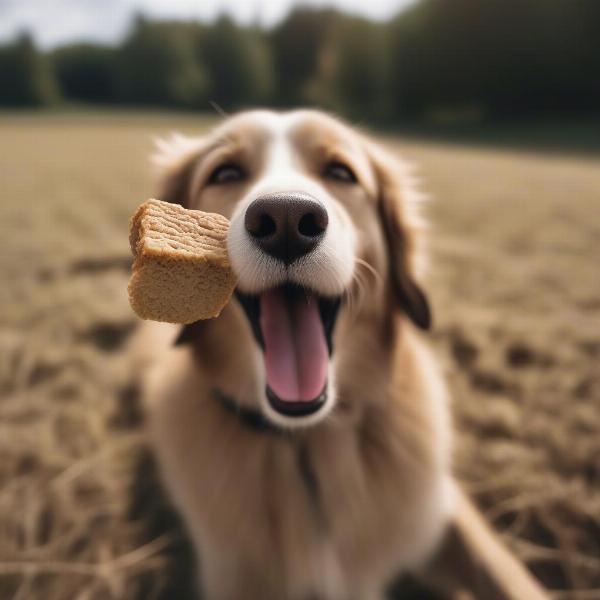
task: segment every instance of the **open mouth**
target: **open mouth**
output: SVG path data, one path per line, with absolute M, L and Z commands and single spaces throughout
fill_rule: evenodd
M 263 350 L 267 380 L 266 396 L 271 407 L 277 412 L 289 417 L 307 416 L 316 412 L 325 404 L 327 397 L 327 378 L 330 357 L 332 353 L 332 335 L 340 304 L 340 299 L 323 297 L 312 291 L 290 283 L 268 290 L 258 295 L 248 295 L 237 290 L 236 294 L 245 311 L 257 340 Z

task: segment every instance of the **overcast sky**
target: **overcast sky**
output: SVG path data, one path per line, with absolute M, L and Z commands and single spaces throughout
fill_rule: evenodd
M 282 18 L 298 0 L 0 0 L 0 44 L 11 39 L 20 31 L 27 30 L 33 34 L 38 44 L 46 48 L 77 40 L 92 40 L 105 43 L 115 43 L 125 34 L 131 21 L 131 15 L 139 10 L 151 17 L 210 20 L 225 11 L 241 23 L 258 22 L 269 27 Z M 334 6 L 347 11 L 380 20 L 391 16 L 415 0 L 302 0 L 303 5 Z

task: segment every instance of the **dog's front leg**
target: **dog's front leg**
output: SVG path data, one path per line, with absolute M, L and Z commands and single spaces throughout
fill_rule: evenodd
M 455 485 L 455 509 L 444 542 L 435 557 L 421 572 L 424 581 L 435 584 L 449 597 L 462 598 L 466 597 L 478 600 L 548 600 L 549 596 L 528 572 L 523 564 L 506 548 L 459 486 Z

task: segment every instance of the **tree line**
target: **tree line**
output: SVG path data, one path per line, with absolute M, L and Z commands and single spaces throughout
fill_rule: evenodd
M 227 111 L 262 104 L 278 106 L 319 105 L 353 118 L 375 121 L 461 114 L 492 118 L 517 117 L 550 112 L 597 112 L 600 108 L 600 1 L 590 0 L 422 0 L 385 23 L 377 23 L 329 9 L 298 7 L 273 29 L 239 25 L 225 15 L 213 23 L 153 21 L 138 15 L 125 39 L 116 48 L 90 43 L 69 44 L 43 54 L 27 34 L 0 49 L 0 106 L 43 106 L 63 101 L 154 106 L 207 110 L 211 100 Z

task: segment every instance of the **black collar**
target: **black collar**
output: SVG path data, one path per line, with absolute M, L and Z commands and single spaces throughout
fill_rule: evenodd
M 213 388 L 212 393 L 213 398 L 227 411 L 235 415 L 241 423 L 256 432 L 281 435 L 289 433 L 288 432 L 276 426 L 266 419 L 260 410 L 240 406 L 234 399 L 217 388 Z M 183 327 L 174 342 L 175 346 L 191 344 L 197 336 L 199 328 L 202 327 L 203 321 L 198 321 Z
M 250 408 L 241 406 L 231 397 L 215 387 L 211 392 L 215 399 L 223 408 L 237 417 L 242 424 L 257 432 L 281 435 L 287 434 L 288 432 L 278 427 L 272 423 L 264 416 L 260 410 Z

